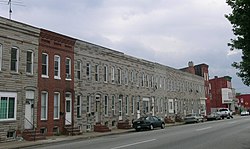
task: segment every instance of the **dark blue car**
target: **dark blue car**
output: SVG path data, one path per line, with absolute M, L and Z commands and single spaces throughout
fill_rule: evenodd
M 138 119 L 134 121 L 133 122 L 133 128 L 137 131 L 139 131 L 143 129 L 153 130 L 154 128 L 158 127 L 163 129 L 165 126 L 165 125 L 164 121 L 159 118 L 160 117 L 152 116 L 144 116 L 142 117 L 141 117 Z

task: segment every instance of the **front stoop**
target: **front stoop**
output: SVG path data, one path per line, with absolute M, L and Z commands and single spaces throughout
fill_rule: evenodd
M 97 132 L 109 132 L 112 130 L 110 129 L 105 125 L 103 125 L 99 123 L 98 122 L 95 126 L 94 124 L 94 131 Z
M 46 139 L 46 136 L 43 134 L 38 131 L 40 130 L 33 130 L 27 129 L 23 131 L 22 135 L 23 139 L 27 140 L 28 141 L 44 140 Z
M 82 133 L 79 127 L 66 126 L 64 127 L 65 129 L 65 134 L 68 135 L 73 135 L 71 136 L 76 135 L 81 135 Z
M 131 129 L 132 127 L 129 123 L 129 121 L 119 121 L 117 125 L 117 128 L 120 129 Z

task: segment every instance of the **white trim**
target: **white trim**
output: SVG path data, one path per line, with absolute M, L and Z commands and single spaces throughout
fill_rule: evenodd
M 41 112 L 40 110 L 41 114 L 41 120 L 47 120 L 48 114 L 48 92 L 44 91 L 42 91 L 41 94 Z M 42 118 L 42 95 L 45 94 L 45 103 L 46 101 L 45 105 L 46 104 L 45 106 L 46 110 L 45 108 L 46 112 L 45 110 L 45 116 L 46 117 Z
M 45 65 L 46 65 L 46 74 L 43 74 L 43 71 L 41 77 L 43 77 L 43 78 L 49 78 L 49 76 L 48 76 L 48 67 L 50 66 L 48 65 L 48 59 L 49 57 L 47 53 L 42 53 L 42 57 L 43 57 L 43 55 L 46 55 L 46 64 Z M 41 65 L 42 65 L 42 70 L 43 70 L 43 60 L 42 60 Z M 43 59 L 43 58 L 42 59 Z
M 11 65 L 12 61 L 11 60 L 13 59 L 10 58 L 10 70 L 16 72 L 18 72 L 19 66 L 18 68 L 19 64 L 19 49 L 16 47 L 12 47 L 11 50 L 14 49 L 16 49 L 16 56 L 15 69 L 17 70 L 11 70 Z M 11 55 L 11 57 L 12 57 L 12 56 Z
M 54 79 L 61 79 L 60 75 L 61 69 L 61 65 L 60 67 L 61 61 L 61 57 L 58 55 L 54 55 Z M 55 75 L 55 63 L 58 62 L 58 69 L 57 72 L 58 70 L 58 75 Z M 58 59 L 57 60 L 57 58 L 58 58 Z
M 0 123 L 2 121 L 9 121 L 16 120 L 17 105 L 17 93 L 15 92 L 0 92 L 0 104 L 1 102 L 1 97 L 8 97 L 9 100 L 9 96 L 10 97 L 14 98 L 14 103 L 15 101 L 14 108 L 14 118 L 0 119 Z
M 54 110 L 53 114 L 53 118 L 56 119 L 60 119 L 60 93 L 58 92 L 54 92 L 54 101 L 53 112 Z M 55 95 L 58 95 L 58 112 L 57 110 L 58 117 L 55 117 L 54 113 L 55 115 Z
M 33 72 L 34 68 L 33 69 L 34 63 L 34 52 L 31 50 L 27 50 L 26 53 L 26 72 L 27 74 L 31 74 L 32 76 Z M 28 65 L 27 64 L 28 61 L 27 60 L 28 52 L 31 52 L 31 67 L 30 65 L 31 69 L 30 67 L 31 71 L 32 72 L 27 72 Z
M 71 58 L 67 57 L 66 58 L 65 63 L 65 67 L 66 71 L 65 69 L 65 80 L 71 80 L 72 75 L 71 74 Z M 69 65 L 69 70 L 68 71 L 70 72 L 66 72 L 67 71 L 66 67 L 67 68 L 66 66 Z M 70 63 L 68 64 L 67 65 L 67 60 L 70 60 L 68 62 Z

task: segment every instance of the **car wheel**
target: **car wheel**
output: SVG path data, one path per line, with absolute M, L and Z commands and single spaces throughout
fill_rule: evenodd
M 150 130 L 153 130 L 154 128 L 152 124 L 150 126 Z
M 161 125 L 161 129 L 164 129 L 165 128 L 165 124 L 163 122 Z

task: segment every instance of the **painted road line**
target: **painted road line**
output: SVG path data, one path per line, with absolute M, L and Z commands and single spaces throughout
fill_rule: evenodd
M 206 130 L 211 128 L 213 127 L 206 127 L 204 128 L 196 129 L 196 131 L 201 131 Z
M 157 139 L 150 139 L 152 140 L 147 140 L 133 143 L 124 145 L 111 148 L 112 149 L 116 149 L 125 148 L 126 147 L 135 145 L 144 143 L 154 141 Z

